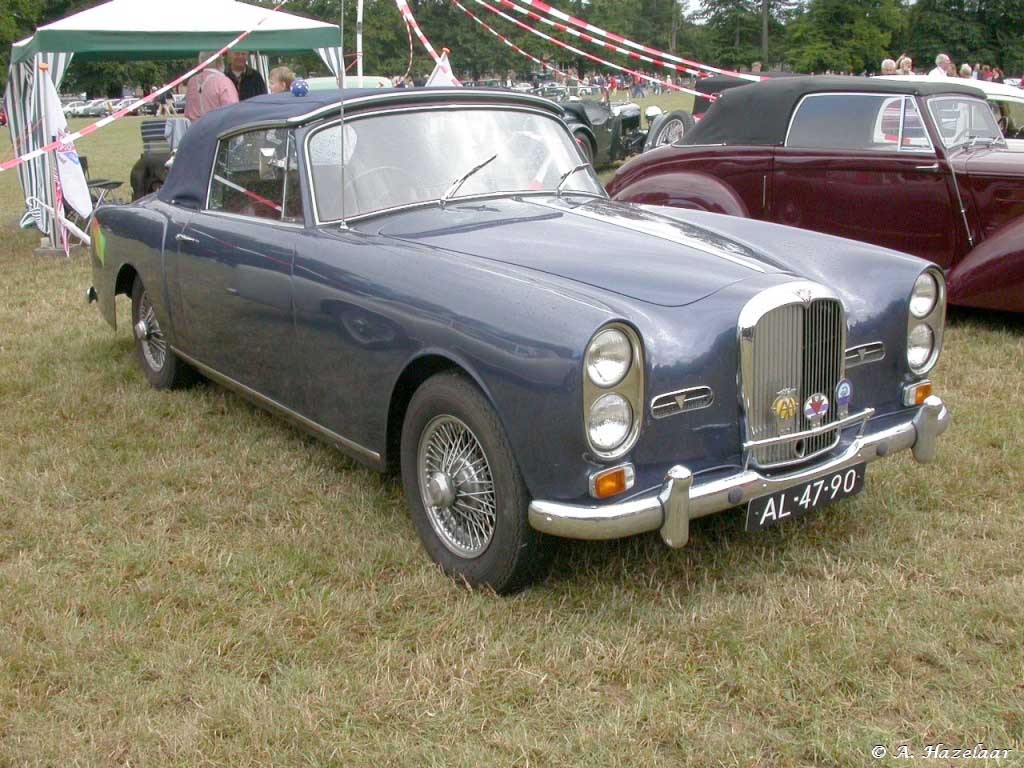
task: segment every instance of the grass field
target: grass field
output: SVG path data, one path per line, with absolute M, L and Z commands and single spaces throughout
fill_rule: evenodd
M 737 512 L 696 521 L 685 550 L 668 550 L 655 535 L 609 543 L 566 543 L 547 582 L 509 599 L 468 591 L 443 578 L 420 549 L 397 482 L 356 467 L 327 448 L 211 384 L 175 394 L 151 391 L 136 368 L 126 324 L 114 335 L 82 297 L 91 279 L 86 261 L 33 257 L 37 235 L 15 229 L 21 206 L 14 173 L 0 174 L 0 261 L 5 296 L 0 305 L 0 766 L 43 765 L 550 766 L 853 766 L 913 764 L 873 760 L 871 746 L 972 746 L 1016 750 L 998 765 L 1021 764 L 1024 744 L 1024 321 L 1000 316 L 955 314 L 934 380 L 955 415 L 936 464 L 917 467 L 906 455 L 869 466 L 866 493 L 760 536 L 744 534 Z M 126 120 L 81 142 L 95 175 L 124 179 L 140 148 L 137 120 Z M 11 156 L 5 132 L 0 157 Z

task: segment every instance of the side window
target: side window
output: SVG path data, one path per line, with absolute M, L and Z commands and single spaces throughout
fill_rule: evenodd
M 901 149 L 901 115 L 904 121 L 903 130 L 910 130 L 916 141 L 928 141 L 912 99 L 899 96 L 848 93 L 812 95 L 805 98 L 799 105 L 792 119 L 786 142 L 787 147 L 844 149 L 851 150 L 893 152 Z M 907 149 L 914 146 L 903 140 L 902 148 Z
M 286 183 L 289 173 L 289 132 L 285 129 L 262 129 L 229 137 L 220 142 L 215 160 L 207 208 L 211 211 L 218 211 L 263 219 L 281 220 L 286 217 L 284 208 Z M 301 197 L 296 195 L 299 200 L 298 212 L 301 217 Z M 297 170 L 294 175 L 297 182 Z
M 875 123 L 872 149 L 897 149 L 902 152 L 932 152 L 932 146 L 913 98 L 908 96 L 887 97 L 878 113 Z

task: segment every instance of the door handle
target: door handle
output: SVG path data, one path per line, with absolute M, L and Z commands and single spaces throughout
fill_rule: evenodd
M 920 171 L 933 172 L 937 172 L 940 170 L 940 166 L 938 162 L 928 165 L 919 165 L 914 167 L 914 169 Z
M 185 242 L 194 244 L 198 244 L 198 239 L 192 237 L 181 233 L 175 234 L 175 240 L 178 242 Z

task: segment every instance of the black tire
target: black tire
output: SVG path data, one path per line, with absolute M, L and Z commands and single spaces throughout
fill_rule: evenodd
M 136 276 L 132 290 L 132 331 L 135 344 L 137 359 L 148 382 L 156 389 L 173 389 L 185 387 L 194 383 L 198 378 L 197 372 L 173 353 L 154 313 L 141 278 Z M 139 322 L 145 319 L 147 331 L 145 336 L 139 331 Z M 162 343 L 162 355 L 158 353 Z
M 585 131 L 577 130 L 573 135 L 585 161 L 594 167 L 594 156 L 595 154 L 593 146 L 589 137 Z
M 656 119 L 649 132 L 644 147 L 644 151 L 668 144 L 677 142 L 695 127 L 695 123 L 691 114 L 684 111 L 674 111 L 660 116 Z
M 458 373 L 441 373 L 427 380 L 415 393 L 406 412 L 401 439 L 401 474 L 414 525 L 428 554 L 448 574 L 473 586 L 489 587 L 502 594 L 518 591 L 546 573 L 554 551 L 554 541 L 529 526 L 527 514 L 530 497 L 503 429 L 491 405 L 473 382 Z M 488 470 L 493 501 L 493 521 L 485 520 L 491 531 L 489 540 L 480 553 L 460 554 L 452 550 L 460 532 L 471 531 L 470 526 L 459 527 L 454 516 L 461 515 L 456 506 L 465 487 L 486 488 L 489 480 L 474 476 L 474 481 L 468 483 L 455 472 L 451 479 L 458 488 L 454 499 L 444 509 L 438 504 L 427 509 L 428 470 L 421 471 L 421 452 L 429 455 L 432 436 L 456 422 L 466 428 L 485 458 L 483 463 L 460 460 Z M 456 528 L 454 534 L 439 532 L 435 525 L 444 528 L 443 517 Z M 446 469 L 453 468 L 458 462 L 452 462 Z

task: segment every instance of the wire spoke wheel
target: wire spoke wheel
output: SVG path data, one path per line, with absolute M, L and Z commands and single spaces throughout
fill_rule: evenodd
M 493 539 L 496 525 L 496 498 L 491 468 L 480 442 L 464 422 L 452 415 L 438 415 L 429 422 L 421 435 L 418 448 L 417 475 L 421 496 L 430 524 L 445 547 L 462 558 L 471 559 L 483 554 Z
M 163 369 L 167 356 L 167 343 L 156 317 L 153 307 L 147 292 L 143 291 L 139 301 L 138 315 L 135 327 L 135 333 L 147 363 L 155 372 Z
M 685 126 L 682 120 L 676 119 L 671 119 L 666 122 L 662 129 L 657 142 L 658 146 L 676 143 L 682 139 L 685 133 Z

